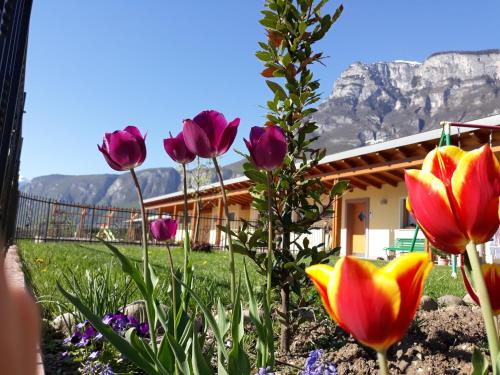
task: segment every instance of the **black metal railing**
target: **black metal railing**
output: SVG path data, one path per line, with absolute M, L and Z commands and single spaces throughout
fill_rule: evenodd
M 0 0 L 0 252 L 12 241 L 14 233 L 18 194 L 18 184 L 20 157 L 22 142 L 22 120 L 25 99 L 24 82 L 28 33 L 32 0 Z
M 15 239 L 31 239 L 39 242 L 52 241 L 82 241 L 87 242 L 98 241 L 98 237 L 111 242 L 130 243 L 141 243 L 141 217 L 138 209 L 109 207 L 94 205 L 77 204 L 21 193 L 19 196 L 18 211 L 15 230 Z M 225 248 L 227 243 L 225 233 L 218 227 L 226 221 L 212 217 L 194 217 L 188 216 L 188 231 L 193 242 L 207 243 L 214 247 Z M 178 228 L 175 242 L 182 243 L 184 234 L 184 221 L 182 216 L 174 216 L 178 223 Z M 158 210 L 152 210 L 147 212 L 149 222 L 159 217 Z M 231 228 L 237 231 L 243 224 L 242 220 L 231 220 Z

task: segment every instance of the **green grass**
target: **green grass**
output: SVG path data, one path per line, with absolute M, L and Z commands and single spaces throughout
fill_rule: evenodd
M 36 294 L 43 301 L 65 301 L 56 286 L 57 281 L 65 285 L 65 276 L 69 276 L 84 279 L 86 271 L 109 265 L 115 281 L 122 285 L 126 285 L 126 278 L 121 272 L 118 262 L 107 248 L 102 244 L 74 243 L 43 243 L 39 244 L 29 241 L 20 241 L 19 246 L 24 267 L 28 280 L 33 286 Z M 229 287 L 228 252 L 216 252 L 208 253 L 192 253 L 191 260 L 195 269 L 195 291 L 208 303 L 215 301 L 219 296 L 226 306 L 229 301 Z M 450 294 L 462 297 L 466 292 L 463 285 L 460 273 L 457 279 L 451 278 L 451 268 L 446 266 L 434 266 L 426 283 L 424 294 L 437 298 L 443 295 Z M 169 273 L 167 267 L 167 255 L 165 247 L 152 246 L 150 250 L 150 262 L 155 268 L 161 281 L 169 281 Z M 141 262 L 141 248 L 137 246 L 119 246 L 120 250 L 131 259 L 137 262 Z M 255 287 L 264 282 L 264 278 L 257 273 L 251 261 L 248 261 L 250 278 Z M 183 261 L 182 249 L 176 248 L 172 250 L 174 262 L 177 267 L 182 267 Z M 52 303 L 43 303 L 44 310 L 50 315 L 59 314 L 59 309 Z M 243 273 L 243 257 L 236 254 L 236 263 L 237 277 Z M 132 291 L 130 301 L 140 298 L 137 291 Z M 168 288 L 164 287 L 162 293 L 164 298 Z M 381 261 L 377 261 L 378 266 L 385 263 Z M 332 264 L 337 259 L 332 259 Z

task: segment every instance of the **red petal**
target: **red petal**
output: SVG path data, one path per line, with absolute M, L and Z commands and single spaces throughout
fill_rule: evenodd
M 442 181 L 428 171 L 411 170 L 407 170 L 405 174 L 405 180 L 408 191 L 408 196 L 413 214 L 429 241 L 436 247 L 443 251 L 454 254 L 463 253 L 468 240 L 460 228 L 451 207 L 445 186 Z
M 452 190 L 456 201 L 457 209 L 457 214 L 462 226 L 470 239 L 476 243 L 483 243 L 489 241 L 499 227 L 498 209 L 499 205 L 500 183 L 500 164 L 490 149 L 489 144 L 478 149 L 467 153 L 461 160 L 452 178 Z

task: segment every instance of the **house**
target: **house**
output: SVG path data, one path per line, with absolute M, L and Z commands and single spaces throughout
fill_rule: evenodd
M 326 156 L 321 163 L 310 171 L 311 177 L 318 177 L 330 188 L 337 180 L 346 179 L 350 181 L 350 188 L 333 206 L 333 215 L 316 224 L 308 237 L 312 245 L 322 243 L 334 247 L 341 246 L 341 255 L 352 255 L 368 258 L 386 257 L 385 248 L 390 246 L 399 238 L 413 238 L 415 231 L 415 222 L 405 208 L 405 200 L 407 192 L 404 182 L 404 170 L 410 168 L 420 168 L 427 153 L 437 146 L 442 133 L 441 128 L 418 134 L 337 153 Z M 225 236 L 216 225 L 224 223 L 222 200 L 218 182 L 203 187 L 198 193 L 203 207 L 197 212 L 193 190 L 189 192 L 188 203 L 191 236 L 196 230 L 198 234 L 198 241 L 205 241 L 217 246 L 224 246 Z M 240 225 L 242 220 L 255 220 L 258 214 L 251 206 L 251 197 L 248 190 L 252 183 L 246 176 L 225 180 L 231 218 L 233 227 Z M 484 129 L 457 128 L 451 127 L 451 144 L 458 145 L 467 151 L 489 142 L 498 157 L 500 153 L 500 133 Z M 156 210 L 162 215 L 178 216 L 182 214 L 184 204 L 182 191 L 145 200 L 147 210 Z M 500 114 L 471 121 L 470 124 L 500 125 Z M 423 239 L 421 231 L 418 236 Z

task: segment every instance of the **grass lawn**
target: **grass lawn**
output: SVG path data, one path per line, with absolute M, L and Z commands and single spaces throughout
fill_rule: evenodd
M 26 272 L 28 280 L 33 286 L 38 297 L 46 301 L 64 301 L 56 286 L 57 281 L 66 286 L 65 276 L 74 277 L 78 280 L 85 277 L 86 270 L 94 270 L 100 267 L 109 266 L 115 282 L 119 285 L 126 285 L 126 280 L 122 273 L 118 262 L 107 248 L 101 244 L 77 243 L 41 243 L 37 244 L 31 241 L 20 241 L 18 245 Z M 228 252 L 217 252 L 208 253 L 192 253 L 191 260 L 195 269 L 195 289 L 208 303 L 220 297 L 224 304 L 228 304 L 229 297 Z M 456 295 L 462 297 L 466 292 L 463 286 L 460 273 L 457 279 L 451 278 L 451 268 L 447 266 L 434 266 L 427 281 L 424 293 L 434 298 L 448 294 Z M 152 246 L 150 250 L 150 262 L 155 268 L 160 280 L 169 280 L 169 274 L 167 268 L 167 255 L 165 247 Z M 141 258 L 141 248 L 137 246 L 119 246 L 120 250 L 132 260 L 140 262 Z M 248 266 L 250 277 L 255 287 L 264 282 L 264 278 L 258 274 L 250 260 Z M 172 249 L 174 262 L 177 267 L 182 267 L 183 261 L 182 249 Z M 53 303 L 44 303 L 44 310 L 54 316 L 59 311 Z M 242 275 L 243 269 L 243 256 L 236 254 L 236 265 L 237 273 Z M 138 293 L 134 290 L 128 301 L 139 299 Z M 166 287 L 161 291 L 166 294 Z M 331 263 L 335 263 L 336 259 L 332 259 Z M 379 265 L 385 262 L 377 261 Z

